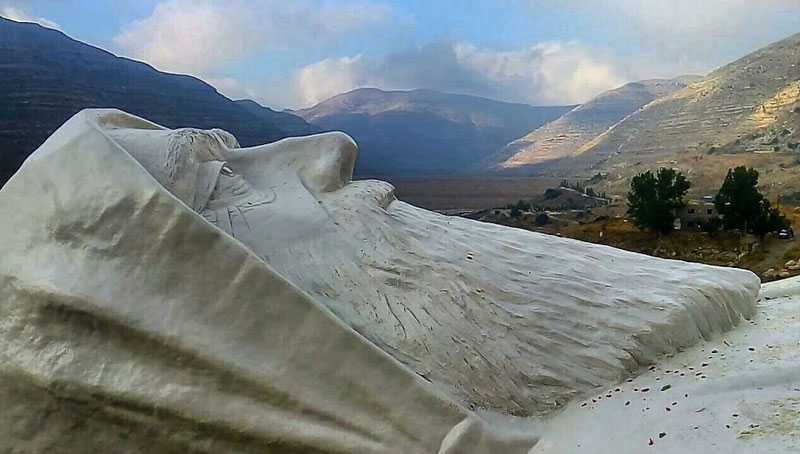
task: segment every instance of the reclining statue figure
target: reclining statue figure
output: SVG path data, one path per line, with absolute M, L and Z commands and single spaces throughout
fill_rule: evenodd
M 36 151 L 0 192 L 0 205 L 6 208 L 0 227 L 0 451 L 41 452 L 186 452 L 426 452 L 457 453 L 528 452 L 537 444 L 537 421 L 574 399 L 624 379 L 659 357 L 724 331 L 752 315 L 760 281 L 750 272 L 653 258 L 596 245 L 436 214 L 396 200 L 391 185 L 377 181 L 350 181 L 358 147 L 345 133 L 328 133 L 242 149 L 232 135 L 220 130 L 168 129 L 118 110 L 86 110 L 73 117 Z

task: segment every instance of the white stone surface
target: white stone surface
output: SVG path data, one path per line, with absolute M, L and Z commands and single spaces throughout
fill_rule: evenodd
M 117 452 L 228 451 L 259 452 L 527 452 L 537 441 L 540 426 L 531 421 L 505 421 L 506 415 L 547 416 L 574 398 L 620 382 L 660 356 L 718 336 L 753 314 L 759 280 L 750 272 L 662 260 L 603 247 L 431 213 L 395 200 L 390 185 L 374 181 L 350 182 L 357 146 L 340 132 L 238 150 L 235 139 L 224 131 L 169 130 L 116 110 L 89 110 L 77 115 L 47 141 L 0 192 L 6 215 L 0 224 L 0 389 L 9 410 L 0 412 L 0 448 L 17 447 L 26 452 L 76 452 L 118 446 Z
M 653 369 L 632 381 L 615 386 L 572 404 L 545 425 L 543 439 L 530 453 L 633 454 L 647 452 L 670 454 L 718 452 L 734 454 L 800 453 L 800 278 L 764 284 L 758 306 L 758 315 L 743 327 L 658 362 Z

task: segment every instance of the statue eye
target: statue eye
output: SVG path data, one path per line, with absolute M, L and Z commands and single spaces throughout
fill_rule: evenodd
M 226 165 L 224 165 L 221 169 L 221 173 L 226 176 L 233 176 L 234 174 L 232 170 Z

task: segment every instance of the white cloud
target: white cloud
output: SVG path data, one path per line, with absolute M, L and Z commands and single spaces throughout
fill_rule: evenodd
M 676 71 L 711 70 L 736 58 L 796 32 L 800 31 L 800 0 L 679 0 L 661 1 L 631 0 L 600 0 L 634 26 L 630 27 L 631 39 L 636 39 L 646 51 L 648 60 L 661 59 Z
M 615 23 L 615 18 L 627 24 L 626 30 L 640 35 L 651 34 L 657 36 L 672 37 L 725 34 L 750 34 L 758 32 L 751 27 L 765 19 L 774 20 L 786 15 L 796 14 L 800 9 L 800 3 L 795 0 L 672 0 L 666 1 L 644 0 L 526 0 L 531 14 L 536 15 L 544 11 L 563 10 L 575 17 L 588 16 L 594 18 L 592 25 Z
M 400 21 L 399 13 L 373 0 L 163 0 L 148 17 L 127 25 L 114 41 L 127 55 L 150 63 L 160 69 L 193 74 L 205 79 L 230 98 L 251 97 L 269 105 L 303 107 L 348 90 L 368 86 L 390 89 L 425 88 L 535 104 L 579 103 L 626 81 L 691 73 L 703 73 L 800 29 L 800 0 L 494 0 L 506 8 L 526 3 L 533 18 L 571 18 L 582 27 L 575 34 L 581 41 L 553 41 L 507 50 L 490 49 L 467 43 L 441 42 L 379 57 L 354 52 L 345 57 L 327 58 L 299 69 L 293 74 L 256 75 L 240 63 L 271 57 L 270 51 L 280 50 L 282 59 L 295 50 L 303 56 L 336 53 L 336 44 L 356 29 Z
M 364 61 L 361 54 L 353 57 L 331 58 L 306 66 L 297 73 L 294 84 L 295 95 L 297 96 L 298 105 L 306 106 L 315 104 L 332 96 L 360 87 L 371 85 L 379 85 L 378 81 L 374 79 L 375 74 L 371 74 L 371 69 Z
M 147 18 L 128 25 L 122 33 L 115 38 L 115 42 L 132 57 L 149 63 L 160 69 L 177 72 L 198 73 L 230 63 L 244 57 L 253 47 L 262 44 L 256 40 L 249 40 L 248 37 L 253 34 L 249 21 L 243 19 L 235 8 L 226 8 L 222 5 L 211 2 L 200 1 L 193 5 L 189 1 L 177 0 L 157 5 L 152 15 Z
M 170 0 L 158 4 L 150 16 L 129 24 L 115 39 L 116 44 L 129 56 L 149 63 L 162 70 L 200 74 L 217 71 L 266 49 L 286 49 L 326 45 L 348 31 L 386 20 L 391 13 L 387 7 L 363 1 L 334 4 L 317 0 L 284 1 L 278 0 Z
M 516 51 L 501 51 L 479 48 L 469 43 L 439 43 L 370 60 L 360 56 L 324 60 L 304 67 L 297 73 L 294 86 L 298 105 L 311 105 L 337 94 L 360 87 L 372 86 L 387 89 L 406 89 L 425 88 L 535 104 L 567 104 L 584 102 L 602 91 L 621 85 L 626 80 L 611 63 L 599 60 L 593 53 L 577 43 L 554 43 L 540 44 Z
M 787 13 L 800 10 L 800 4 L 794 0 L 672 0 L 668 1 L 634 0 L 566 0 L 567 3 L 574 3 L 586 7 L 600 8 L 609 13 L 620 15 L 635 26 L 642 26 L 645 30 L 654 34 L 670 37 L 692 35 L 715 35 L 719 33 L 749 33 L 742 27 L 761 16 Z
M 675 75 L 688 72 L 705 72 L 800 30 L 800 1 L 796 0 L 526 0 L 532 18 L 539 17 L 544 10 L 551 14 L 558 11 L 591 29 L 592 33 L 611 41 L 626 63 L 643 77 Z
M 497 51 L 486 49 L 480 49 L 470 44 L 461 44 L 454 47 L 459 62 L 485 78 L 497 87 L 498 92 L 508 91 L 508 95 L 539 104 L 568 104 L 585 102 L 599 93 L 618 86 L 626 81 L 610 61 L 601 61 L 588 50 L 576 42 L 567 43 L 550 42 L 538 44 L 518 51 Z
M 10 5 L 2 5 L 0 8 L 0 16 L 4 17 L 11 20 L 19 22 L 27 22 L 36 23 L 44 27 L 62 31 L 61 26 L 57 23 L 43 17 L 36 17 L 30 15 L 20 8 Z

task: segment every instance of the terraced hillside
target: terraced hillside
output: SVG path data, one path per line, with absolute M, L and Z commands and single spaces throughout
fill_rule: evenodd
M 786 195 L 800 190 L 800 65 L 800 33 L 754 53 L 715 71 L 702 80 L 652 103 L 615 125 L 579 150 L 579 157 L 568 163 L 573 172 L 608 172 L 611 178 L 606 186 L 609 191 L 623 193 L 631 175 L 662 164 L 680 168 L 691 176 L 697 193 L 710 191 L 718 186 L 727 168 L 736 165 L 750 165 L 758 168 L 762 175 L 762 187 L 774 195 Z
M 495 165 L 499 170 L 521 169 L 548 161 L 571 156 L 583 146 L 615 124 L 652 101 L 687 87 L 690 82 L 699 80 L 700 76 L 684 76 L 673 79 L 656 79 L 630 83 L 618 88 L 605 92 L 554 121 L 539 128 L 506 146 L 498 155 L 494 156 L 490 165 Z

